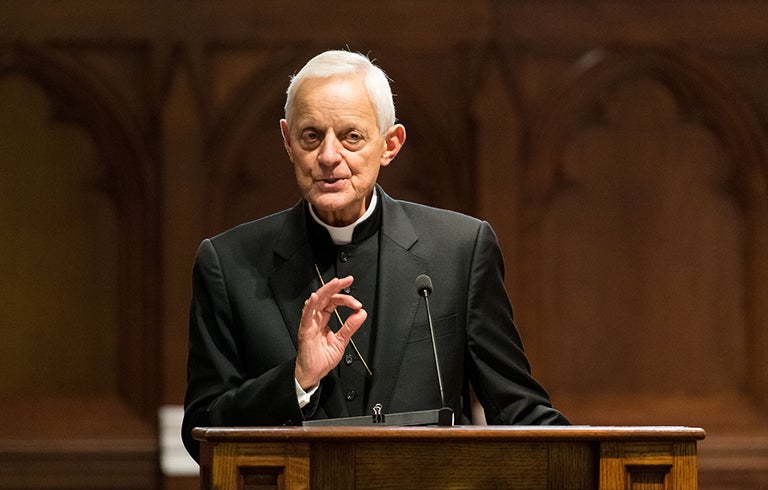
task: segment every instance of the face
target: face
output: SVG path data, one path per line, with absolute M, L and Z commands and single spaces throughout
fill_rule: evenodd
M 402 125 L 395 125 L 382 135 L 378 127 L 375 109 L 360 76 L 337 76 L 324 79 L 308 79 L 299 86 L 290 127 L 284 119 L 281 126 L 285 146 L 295 170 L 296 180 L 304 198 L 313 205 L 319 217 L 329 225 L 344 226 L 352 223 L 364 214 L 373 192 L 380 168 L 389 164 L 396 155 L 405 140 L 405 131 Z

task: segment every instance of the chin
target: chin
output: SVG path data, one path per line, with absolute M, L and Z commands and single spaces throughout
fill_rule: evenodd
M 313 196 L 313 198 L 309 200 L 315 209 L 321 212 L 337 212 L 350 206 L 350 200 L 342 197 L 343 196 L 336 196 L 326 194 L 319 196 Z

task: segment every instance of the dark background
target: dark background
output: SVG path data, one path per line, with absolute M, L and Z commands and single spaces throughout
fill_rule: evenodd
M 390 195 L 469 213 L 490 221 L 499 235 L 507 266 L 507 285 L 535 375 L 549 390 L 555 404 L 577 425 L 701 425 L 709 434 L 699 446 L 700 488 L 763 488 L 768 475 L 768 171 L 766 160 L 768 94 L 768 4 L 761 1 L 333 1 L 209 1 L 3 0 L 0 5 L 0 366 L 0 488 L 196 488 L 196 478 L 162 475 L 158 409 L 183 403 L 191 263 L 199 240 L 230 226 L 290 206 L 298 197 L 277 126 L 289 76 L 320 50 L 345 47 L 371 55 L 392 78 L 399 118 L 409 131 L 405 149 L 380 179 Z

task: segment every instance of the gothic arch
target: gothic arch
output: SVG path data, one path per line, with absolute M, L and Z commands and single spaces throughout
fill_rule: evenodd
M 736 164 L 739 190 L 749 201 L 765 199 L 768 194 L 768 169 L 764 147 L 760 143 L 761 130 L 754 113 L 726 79 L 698 60 L 677 51 L 635 48 L 618 48 L 611 50 L 595 49 L 586 54 L 574 65 L 564 90 L 551 99 L 541 112 L 542 116 L 535 122 L 530 145 L 526 200 L 540 208 L 557 190 L 561 178 L 563 146 L 567 141 L 569 133 L 606 89 L 639 75 L 652 75 L 672 91 L 682 107 L 701 111 L 692 115 L 710 127 L 730 153 L 730 160 Z
M 531 304 L 538 305 L 535 312 L 539 327 L 545 330 L 559 328 L 545 320 L 549 314 L 542 302 L 542 263 L 546 253 L 542 227 L 554 199 L 569 188 L 566 165 L 566 147 L 572 136 L 593 118 L 602 117 L 595 110 L 604 94 L 628 81 L 649 77 L 671 93 L 682 114 L 709 130 L 725 153 L 725 161 L 730 163 L 728 192 L 743 215 L 744 236 L 742 254 L 745 259 L 743 283 L 744 293 L 746 376 L 745 382 L 748 396 L 762 407 L 768 406 L 767 339 L 768 310 L 763 299 L 768 296 L 768 277 L 764 272 L 768 257 L 768 170 L 766 166 L 766 151 L 761 142 L 762 131 L 754 113 L 731 83 L 714 69 L 680 50 L 617 47 L 612 49 L 591 51 L 576 64 L 564 89 L 549 101 L 534 125 L 528 149 L 525 200 L 522 217 L 525 237 L 528 243 L 521 262 L 528 264 L 526 272 Z
M 125 404 L 146 420 L 154 420 L 158 401 L 159 355 L 160 331 L 156 328 L 160 317 L 160 284 L 158 249 L 160 244 L 158 183 L 152 164 L 151 150 L 129 115 L 124 112 L 109 91 L 63 53 L 54 49 L 35 46 L 18 46 L 0 51 L 0 76 L 20 74 L 42 87 L 54 108 L 54 118 L 83 127 L 95 143 L 98 163 L 103 169 L 98 187 L 112 202 L 116 211 L 119 239 L 117 288 L 118 292 L 118 392 Z

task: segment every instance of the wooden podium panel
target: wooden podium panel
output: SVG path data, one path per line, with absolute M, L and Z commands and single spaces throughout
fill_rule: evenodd
M 351 489 L 358 488 L 397 489 L 496 488 L 530 490 L 599 489 L 685 490 L 697 488 L 696 443 L 706 435 L 702 429 L 683 427 L 582 427 L 465 426 L 461 427 L 387 427 L 195 428 L 192 435 L 201 442 L 201 488 L 206 489 Z

